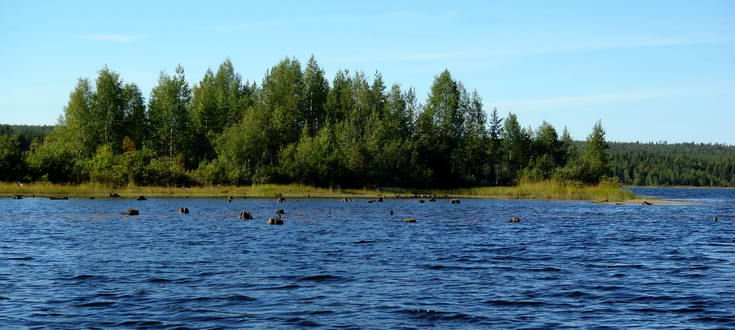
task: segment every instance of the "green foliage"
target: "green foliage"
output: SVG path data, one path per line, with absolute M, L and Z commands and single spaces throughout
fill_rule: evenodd
M 13 134 L 9 134 L 5 135 L 0 135 L 0 181 L 14 181 L 23 180 L 26 165 L 20 146 L 20 139 L 19 135 Z
M 698 144 L 692 143 L 670 144 L 665 142 L 655 143 L 639 143 L 610 143 L 610 161 L 613 173 L 625 185 L 672 186 L 676 185 L 697 186 L 712 186 L 731 187 L 735 186 L 735 146 L 729 146 L 718 144 Z
M 110 144 L 106 144 L 98 148 L 98 149 L 94 156 L 87 162 L 87 169 L 91 182 L 100 183 L 112 187 L 119 187 L 127 184 L 127 175 L 125 166 L 121 163 L 121 156 L 114 154 Z
M 513 183 L 517 177 L 519 172 L 528 165 L 531 158 L 531 133 L 521 127 L 515 114 L 510 113 L 504 121 L 504 126 L 501 132 L 502 148 L 505 153 L 504 155 L 503 164 L 501 171 L 501 182 L 508 183 Z
M 183 67 L 177 66 L 175 75 L 171 76 L 163 72 L 160 75 L 158 85 L 152 90 L 148 108 L 151 131 L 151 137 L 150 144 L 158 156 L 166 156 L 172 161 L 176 155 L 186 155 L 191 145 L 191 122 L 189 112 L 191 97 L 191 91 L 185 77 Z
M 627 184 L 735 185 L 733 147 L 724 146 L 613 144 L 610 150 L 601 123 L 597 122 L 585 143 L 574 142 L 565 127 L 562 134 L 545 121 L 536 130 L 522 127 L 515 113 L 501 119 L 496 108 L 487 114 L 477 90 L 470 92 L 446 70 L 435 77 L 424 105 L 420 105 L 413 89 L 402 90 L 399 84 L 387 85 L 378 71 L 370 77 L 361 72 L 338 71 L 330 83 L 312 56 L 303 69 L 298 59 L 286 58 L 267 71 L 260 87 L 243 81 L 228 58 L 214 72 L 209 69 L 201 80 L 190 89 L 181 65 L 173 75 L 162 73 L 147 102 L 135 83 L 124 83 L 118 74 L 105 67 L 99 71 L 93 86 L 87 78 L 78 80 L 58 126 L 45 128 L 0 126 L 0 180 L 38 180 L 62 183 L 90 181 L 107 186 L 220 184 L 241 185 L 294 182 L 328 187 L 409 187 L 418 188 L 526 184 L 553 181 L 564 187 L 603 182 L 614 175 Z
M 0 135 L 17 135 L 18 137 L 20 150 L 24 152 L 29 151 L 34 141 L 41 142 L 54 128 L 54 126 L 46 125 L 12 125 L 0 124 Z
M 45 140 L 43 144 L 35 144 L 31 149 L 27 156 L 27 161 L 30 168 L 29 172 L 29 176 L 35 180 L 44 181 L 49 181 L 53 183 L 77 183 L 85 181 L 89 178 L 84 170 L 87 157 L 82 152 L 79 141 L 69 140 L 65 137 L 73 134 L 66 131 L 71 128 L 64 126 L 56 128 Z

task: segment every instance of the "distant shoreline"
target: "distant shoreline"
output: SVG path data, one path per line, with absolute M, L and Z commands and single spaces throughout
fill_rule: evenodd
M 726 189 L 730 190 L 731 189 L 735 189 L 735 187 L 728 187 L 706 186 L 628 186 L 626 185 L 622 187 L 625 188 L 635 188 L 658 189 Z

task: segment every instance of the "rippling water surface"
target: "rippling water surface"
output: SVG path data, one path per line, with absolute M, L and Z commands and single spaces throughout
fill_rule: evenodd
M 341 204 L 338 199 L 289 199 L 282 205 L 270 199 L 223 200 L 209 199 L 90 200 L 0 199 L 0 324 L 2 328 L 25 327 L 77 328 L 232 327 L 282 328 L 314 326 L 372 328 L 437 326 L 451 328 L 524 327 L 640 327 L 735 328 L 735 190 L 639 189 L 638 193 L 672 199 L 698 201 L 698 205 L 605 205 L 583 202 L 464 199 L 458 206 L 443 200 L 422 205 L 411 199 L 388 199 L 383 203 L 368 203 L 364 198 Z M 284 226 L 267 226 L 264 220 L 283 207 Z M 257 220 L 237 220 L 241 210 L 251 211 Z M 140 208 L 141 216 L 124 216 L 119 213 L 129 208 Z M 179 207 L 189 207 L 191 214 L 177 214 Z M 508 223 L 508 217 L 521 217 L 521 223 Z M 417 223 L 403 223 L 404 217 L 416 217 Z

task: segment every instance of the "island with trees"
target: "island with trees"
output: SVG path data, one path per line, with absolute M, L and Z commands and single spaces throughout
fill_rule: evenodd
M 371 78 L 360 72 L 338 71 L 330 83 L 313 57 L 303 66 L 297 59 L 286 58 L 268 70 L 260 83 L 243 80 L 228 59 L 215 70 L 208 70 L 199 82 L 190 87 L 181 65 L 171 74 L 163 72 L 147 100 L 135 83 L 123 81 L 118 73 L 105 66 L 94 80 L 79 78 L 57 126 L 0 126 L 0 181 L 9 182 L 1 189 L 6 195 L 14 192 L 13 184 L 28 183 L 71 186 L 90 185 L 112 189 L 151 187 L 240 187 L 275 184 L 326 189 L 383 191 L 387 187 L 404 191 L 451 191 L 464 194 L 491 195 L 509 186 L 517 189 L 506 194 L 517 197 L 578 199 L 623 200 L 633 195 L 620 189 L 620 184 L 652 185 L 671 184 L 735 186 L 733 146 L 706 145 L 706 161 L 690 154 L 698 145 L 629 144 L 607 143 L 602 123 L 596 122 L 585 142 L 573 141 L 566 127 L 560 132 L 546 121 L 536 128 L 523 127 L 513 112 L 501 117 L 496 108 L 487 112 L 477 91 L 469 91 L 446 70 L 436 76 L 423 105 L 412 89 L 396 84 L 387 87 L 378 71 Z M 606 191 L 591 198 L 573 191 L 593 188 Z M 524 195 L 518 189 L 522 186 L 538 192 Z

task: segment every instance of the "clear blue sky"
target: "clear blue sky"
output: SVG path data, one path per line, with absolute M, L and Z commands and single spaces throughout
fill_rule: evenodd
M 601 119 L 611 141 L 713 142 L 735 144 L 735 1 L 666 1 L 415 1 L 375 1 L 353 4 L 342 1 L 296 1 L 279 3 L 235 1 L 0 1 L 0 123 L 55 124 L 78 77 L 94 78 L 97 70 L 106 65 L 121 74 L 124 80 L 137 83 L 148 97 L 161 69 L 171 73 L 180 62 L 193 85 L 209 66 L 215 69 L 228 56 L 244 79 L 260 81 L 266 70 L 288 55 L 304 61 L 313 53 L 331 80 L 338 68 L 382 73 L 387 82 L 415 88 L 423 101 L 434 77 L 446 68 L 469 89 L 477 89 L 484 100 L 486 111 L 496 106 L 501 113 L 516 112 L 522 125 L 536 127 L 545 119 L 561 130 L 566 125 L 575 138 L 584 139 L 597 119 Z

